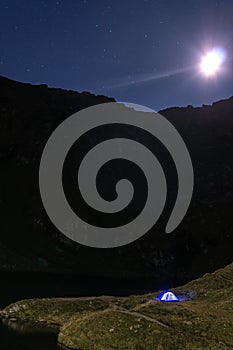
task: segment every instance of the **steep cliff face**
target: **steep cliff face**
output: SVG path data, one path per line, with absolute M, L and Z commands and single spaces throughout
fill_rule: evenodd
M 96 96 L 86 92 L 80 93 L 58 89 L 49 88 L 45 85 L 33 85 L 16 82 L 0 76 L 1 95 L 0 100 L 0 159 L 1 163 L 0 182 L 0 207 L 1 213 L 0 236 L 0 269 L 59 271 L 71 271 L 82 275 L 134 277 L 149 276 L 158 288 L 191 280 L 207 271 L 211 271 L 232 261 L 233 227 L 231 216 L 233 204 L 233 166 L 232 162 L 233 150 L 233 98 L 215 103 L 211 106 L 178 108 L 172 108 L 160 112 L 174 124 L 186 142 L 192 158 L 195 175 L 195 186 L 193 200 L 183 223 L 170 235 L 164 235 L 164 224 L 166 220 L 166 214 L 158 224 L 145 236 L 130 245 L 108 250 L 89 248 L 72 242 L 59 233 L 47 217 L 39 195 L 38 174 L 40 158 L 46 142 L 53 131 L 62 121 L 75 112 L 91 105 L 114 101 L 103 96 Z
M 0 101 L 0 142 L 1 176 L 0 195 L 1 217 L 0 248 L 0 269 L 41 270 L 57 270 L 75 269 L 75 272 L 84 272 L 85 259 L 80 263 L 77 253 L 78 246 L 73 247 L 71 242 L 62 237 L 48 220 L 40 199 L 38 181 L 39 163 L 44 146 L 54 129 L 65 119 L 75 112 L 92 105 L 114 101 L 114 99 L 103 96 L 96 96 L 87 92 L 80 93 L 58 89 L 51 89 L 44 85 L 34 85 L 13 81 L 4 77 L 0 77 L 1 94 Z

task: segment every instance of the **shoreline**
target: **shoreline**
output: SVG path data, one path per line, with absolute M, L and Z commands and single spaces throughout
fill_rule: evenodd
M 21 321 L 32 322 L 49 327 L 55 327 L 58 332 L 57 342 L 59 346 L 69 350 L 79 349 L 86 350 L 134 349 L 151 350 L 160 349 L 164 350 L 177 349 L 202 349 L 223 350 L 233 348 L 233 307 L 233 263 L 224 268 L 210 274 L 206 274 L 202 277 L 187 284 L 172 290 L 180 298 L 180 302 L 167 303 L 156 300 L 160 292 L 141 295 L 131 295 L 127 297 L 102 296 L 92 297 L 30 299 L 11 304 L 0 312 L 0 318 L 15 319 Z M 189 296 L 184 302 L 184 295 Z

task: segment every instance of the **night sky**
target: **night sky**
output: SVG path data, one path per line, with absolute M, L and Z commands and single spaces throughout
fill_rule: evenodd
M 119 101 L 139 103 L 157 110 L 171 106 L 200 105 L 210 103 L 233 95 L 233 0 L 227 0 L 123 0 L 53 0 L 44 1 L 30 0 L 0 1 L 0 74 L 16 80 L 33 83 L 45 83 L 52 87 L 60 87 L 79 91 L 83 90 L 114 97 Z M 223 47 L 227 56 L 221 69 L 215 76 L 207 77 L 200 72 L 200 62 L 202 55 L 214 46 Z

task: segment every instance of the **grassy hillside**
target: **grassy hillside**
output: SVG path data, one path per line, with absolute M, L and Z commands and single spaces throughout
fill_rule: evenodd
M 201 278 L 173 290 L 184 301 L 177 303 L 163 303 L 156 300 L 159 292 L 153 294 L 137 295 L 121 298 L 106 296 L 100 297 L 69 299 L 53 299 L 27 300 L 16 303 L 9 306 L 1 312 L 2 317 L 16 318 L 51 324 L 58 326 L 60 330 L 58 340 L 61 345 L 74 349 L 93 350 L 127 349 L 131 350 L 142 349 L 148 350 L 201 349 L 219 350 L 224 349 L 233 349 L 233 264 L 230 265 L 211 274 L 206 274 Z

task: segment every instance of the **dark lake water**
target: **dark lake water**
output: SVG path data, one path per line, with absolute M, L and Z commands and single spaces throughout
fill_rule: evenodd
M 0 272 L 0 279 L 1 283 L 0 288 L 0 308 L 3 308 L 11 303 L 24 299 L 46 297 L 69 297 L 92 296 L 108 295 L 125 296 L 136 293 L 140 294 L 158 290 L 158 289 L 154 281 L 144 279 L 126 279 L 87 277 L 83 277 L 75 275 L 68 275 L 44 273 L 18 273 L 14 272 L 10 273 L 6 273 Z M 161 289 L 167 289 L 172 286 L 164 284 Z
M 3 350 L 58 350 L 59 348 L 57 345 L 57 333 L 55 330 L 46 328 L 43 326 L 32 324 L 31 323 L 7 320 L 0 320 L 0 349 Z
M 1 272 L 0 275 L 1 284 L 0 289 L 0 308 L 3 308 L 11 303 L 24 299 L 46 297 L 72 297 L 87 296 L 110 295 L 122 296 L 137 293 L 143 293 L 153 291 L 153 282 L 144 280 L 130 280 L 102 279 L 94 277 L 82 277 L 73 275 L 69 275 L 34 273 L 5 273 Z M 57 341 L 57 333 L 53 329 L 49 329 L 43 326 L 23 322 L 7 320 L 0 320 L 0 350 L 58 350 Z

